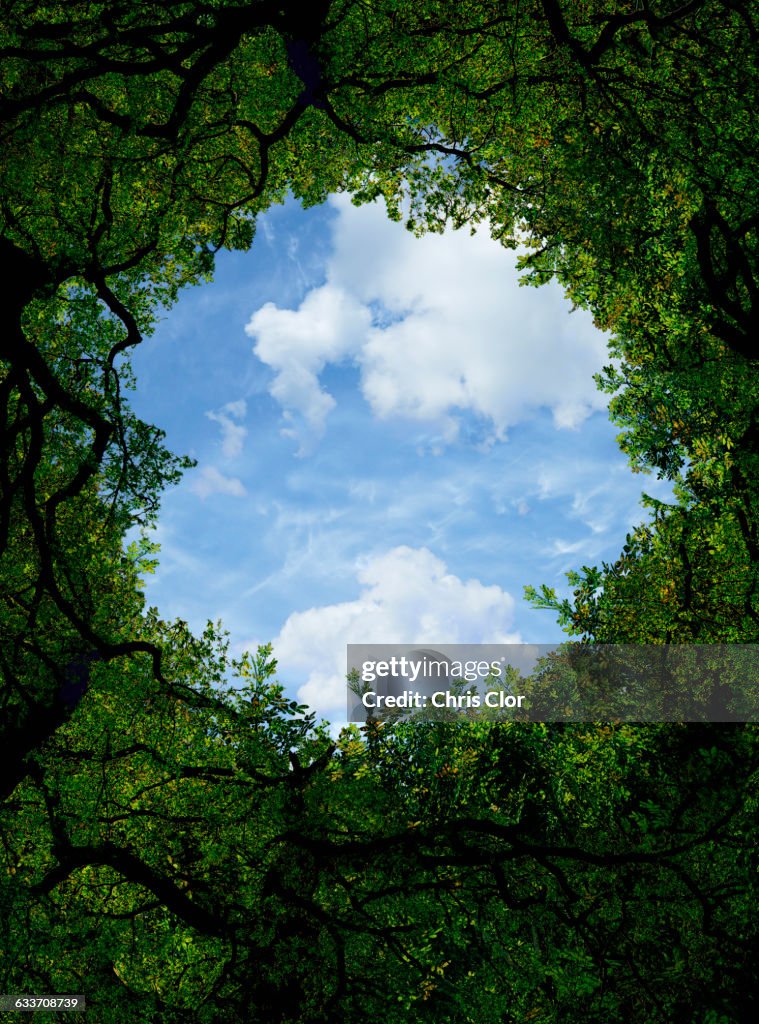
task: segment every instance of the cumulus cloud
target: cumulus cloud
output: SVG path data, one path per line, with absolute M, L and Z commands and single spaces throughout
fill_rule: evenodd
M 235 477 L 226 476 L 213 466 L 204 466 L 191 476 L 189 487 L 195 494 L 204 499 L 213 494 L 220 494 L 243 498 L 247 492 L 241 480 Z
M 426 548 L 398 547 L 362 560 L 356 567 L 356 579 L 361 591 L 354 600 L 291 613 L 273 644 L 283 675 L 306 679 L 298 691 L 298 699 L 333 721 L 344 720 L 346 700 L 346 645 L 350 643 L 392 643 L 415 644 L 454 643 L 520 643 L 518 634 L 508 632 L 514 617 L 515 599 L 496 585 L 486 585 L 475 579 L 463 580 L 449 572 L 445 563 Z
M 576 429 L 593 410 L 605 408 L 606 400 L 596 389 L 591 375 L 602 367 L 606 353 L 606 340 L 583 311 L 572 313 L 557 284 L 537 289 L 519 287 L 514 254 L 492 240 L 484 227 L 472 235 L 466 230 L 416 238 L 388 219 L 381 205 L 353 207 L 345 196 L 330 200 L 338 213 L 333 229 L 333 252 L 326 269 L 326 284 L 311 290 L 297 310 L 281 309 L 270 302 L 253 314 L 245 330 L 255 339 L 254 352 L 276 372 L 270 392 L 290 415 L 291 431 L 299 436 L 297 417 L 311 435 L 322 433 L 335 399 L 323 389 L 318 376 L 327 364 L 350 361 L 360 369 L 362 393 L 377 417 L 400 417 L 437 424 L 445 441 L 455 437 L 461 413 L 470 413 L 488 422 L 495 439 L 542 407 L 551 409 L 557 429 Z
M 334 406 L 334 400 L 321 386 L 318 378 L 327 363 L 339 363 L 349 356 L 356 356 L 371 324 L 371 313 L 354 296 L 339 287 L 328 284 L 308 293 L 298 310 L 283 310 L 268 302 L 252 316 L 246 328 L 248 334 L 256 339 L 254 350 L 257 356 L 276 372 L 269 391 L 288 414 L 287 419 L 294 424 L 285 431 L 292 436 L 315 439 L 323 434 L 327 415 Z M 299 430 L 296 415 L 302 419 L 304 429 Z
M 248 407 L 243 399 L 225 404 L 218 412 L 206 411 L 207 418 L 220 425 L 222 432 L 222 453 L 226 459 L 236 458 L 241 454 L 247 433 L 247 429 L 240 421 L 244 419 Z

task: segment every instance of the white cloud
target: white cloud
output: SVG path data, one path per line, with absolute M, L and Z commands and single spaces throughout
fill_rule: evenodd
M 350 294 L 337 287 L 327 284 L 308 293 L 297 311 L 279 309 L 272 303 L 267 303 L 252 316 L 245 331 L 256 340 L 254 350 L 257 356 L 274 370 L 276 375 L 270 389 L 271 394 L 289 414 L 288 418 L 295 426 L 285 431 L 288 435 L 318 437 L 322 435 L 327 416 L 335 401 L 320 385 L 318 376 L 328 362 L 337 363 L 349 356 L 357 354 L 371 322 L 370 312 Z M 300 431 L 292 413 L 298 413 L 305 422 L 306 431 Z
M 503 438 L 508 428 L 530 416 L 539 406 L 551 409 L 557 429 L 576 429 L 593 410 L 605 408 L 606 398 L 597 391 L 592 376 L 607 358 L 605 337 L 593 327 L 589 314 L 575 312 L 572 316 L 557 284 L 537 289 L 519 287 L 514 254 L 492 240 L 483 228 L 473 236 L 466 230 L 416 238 L 389 219 L 380 205 L 356 208 L 343 196 L 330 200 L 338 213 L 333 230 L 334 249 L 326 269 L 326 284 L 309 292 L 298 310 L 280 309 L 270 302 L 253 315 L 245 331 L 256 340 L 254 353 L 276 372 L 270 392 L 290 415 L 295 435 L 304 435 L 296 420 L 302 417 L 307 435 L 322 434 L 334 400 L 322 387 L 318 376 L 327 364 L 350 360 L 360 368 L 362 392 L 377 417 L 401 417 L 438 424 L 445 442 L 455 437 L 460 413 L 469 411 L 489 423 L 494 437 Z
M 436 643 L 519 643 L 519 635 L 508 632 L 513 622 L 515 603 L 513 597 L 496 585 L 486 585 L 475 579 L 464 580 L 448 572 L 445 563 L 426 548 L 397 547 L 356 564 L 356 578 L 362 590 L 353 601 L 319 607 L 290 614 L 273 646 L 283 674 L 307 680 L 298 690 L 298 699 L 333 721 L 345 718 L 346 694 L 346 644 L 355 643 L 431 644 Z
M 552 554 L 557 555 L 576 554 L 583 550 L 587 544 L 587 538 L 572 542 L 565 541 L 557 538 L 553 540 L 550 550 Z
M 220 494 L 238 497 L 243 497 L 247 493 L 242 481 L 235 477 L 225 476 L 214 466 L 203 466 L 190 479 L 189 487 L 191 491 L 203 499 L 213 494 Z
M 222 452 L 225 458 L 236 458 L 241 454 L 245 438 L 247 434 L 247 428 L 238 422 L 246 416 L 247 406 L 243 399 L 225 404 L 218 412 L 206 411 L 207 418 L 219 424 L 222 430 Z

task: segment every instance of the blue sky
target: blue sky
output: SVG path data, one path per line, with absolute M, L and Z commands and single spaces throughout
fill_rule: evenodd
M 168 447 L 199 462 L 165 498 L 155 538 L 161 545 L 160 568 L 147 584 L 147 598 L 166 618 L 181 617 L 197 629 L 221 618 L 236 652 L 272 640 L 287 690 L 331 720 L 344 717 L 346 643 L 553 643 L 566 638 L 549 613 L 533 611 L 522 599 L 523 585 L 546 583 L 566 593 L 565 571 L 617 557 L 628 529 L 641 520 L 640 492 L 667 497 L 667 485 L 629 470 L 592 377 L 608 360 L 605 340 L 584 311 L 571 311 L 558 286 L 518 287 L 514 254 L 490 239 L 485 228 L 415 238 L 376 206 L 354 207 L 343 195 L 307 212 L 291 201 L 261 216 L 251 252 L 220 255 L 214 282 L 185 292 L 134 356 L 138 386 L 131 402 L 140 416 L 166 430 Z

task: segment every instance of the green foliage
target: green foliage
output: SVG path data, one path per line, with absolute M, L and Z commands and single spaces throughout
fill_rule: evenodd
M 714 627 L 708 613 L 674 629 L 657 610 L 644 637 L 662 640 L 696 630 L 701 639 L 757 635 L 755 480 L 759 455 L 753 363 L 757 302 L 757 196 L 752 121 L 758 98 L 753 56 L 755 26 L 748 7 L 724 0 L 698 0 L 680 7 L 534 0 L 521 5 L 433 3 L 402 10 L 395 2 L 318 3 L 296 16 L 273 5 L 176 3 L 158 10 L 120 3 L 104 6 L 21 1 L 5 12 L 0 39 L 4 161 L 0 174 L 2 243 L 9 267 L 9 344 L 19 346 L 24 358 L 8 355 L 26 389 L 17 416 L 46 424 L 61 411 L 70 445 L 69 493 L 101 467 L 132 515 L 154 515 L 160 490 L 188 465 L 162 450 L 160 433 L 131 417 L 121 395 L 128 350 L 150 331 L 158 304 L 171 305 L 179 288 L 207 277 L 218 248 L 250 246 L 257 213 L 291 192 L 307 203 L 321 202 L 331 190 L 349 189 L 357 202 L 384 196 L 390 214 L 418 232 L 486 219 L 504 245 L 527 247 L 520 259 L 532 284 L 557 276 L 574 302 L 592 311 L 599 326 L 611 332 L 616 363 L 602 381 L 633 465 L 685 481 L 676 521 L 687 518 L 686 534 L 702 537 L 705 519 L 722 518 L 712 544 L 734 546 L 727 556 L 741 567 L 729 620 Z M 690 557 L 677 559 L 657 519 L 651 528 L 679 600 L 687 600 Z M 43 399 L 41 409 L 29 407 L 30 389 Z
M 571 635 L 610 643 L 746 643 L 758 639 L 756 350 L 759 230 L 754 121 L 757 101 L 755 10 L 734 0 L 646 4 L 533 0 L 521 4 L 319 0 L 295 12 L 267 2 L 179 0 L 163 5 L 18 0 L 4 6 L 0 27 L 0 251 L 4 258 L 0 396 L 0 732 L 6 764 L 0 788 L 0 989 L 86 992 L 98 1021 L 445 1022 L 663 1021 L 738 1022 L 756 1015 L 755 906 L 756 730 L 495 723 L 368 726 L 331 736 L 277 686 L 270 649 L 232 661 L 222 634 L 211 626 L 200 638 L 144 607 L 140 581 L 156 554 L 144 540 L 124 551 L 126 530 L 156 518 L 162 491 L 192 464 L 164 449 L 162 431 L 139 420 L 128 406 L 129 356 L 184 287 L 208 279 L 218 249 L 250 246 L 258 213 L 292 193 L 307 205 L 346 189 L 358 203 L 383 196 L 390 215 L 419 232 L 486 220 L 505 246 L 521 246 L 526 279 L 536 285 L 554 276 L 611 336 L 612 364 L 599 379 L 634 469 L 659 472 L 677 485 L 672 506 L 647 500 L 651 518 L 631 534 L 618 561 L 572 574 L 573 601 L 545 586 L 527 595 L 556 614 Z M 560 662 L 552 677 L 557 702 L 578 679 Z
M 335 743 L 276 686 L 269 649 L 229 664 L 223 640 L 210 627 L 202 639 L 154 620 L 171 672 L 194 678 L 195 692 L 214 701 L 208 708 L 164 695 L 140 658 L 119 667 L 102 666 L 75 719 L 59 730 L 3 812 L 4 989 L 21 990 L 33 979 L 50 991 L 86 991 L 91 1011 L 102 1021 L 187 1020 L 363 1021 L 371 1019 L 465 1022 L 675 1020 L 695 997 L 704 1011 L 736 1020 L 748 997 L 756 923 L 751 913 L 754 879 L 744 840 L 755 821 L 756 731 L 675 727 L 482 725 L 372 726 L 374 738 L 348 728 Z M 236 687 L 220 691 L 218 679 L 231 669 L 238 673 Z

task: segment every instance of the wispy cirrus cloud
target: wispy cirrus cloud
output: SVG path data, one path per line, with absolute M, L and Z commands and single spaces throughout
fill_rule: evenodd
M 227 403 L 218 411 L 207 411 L 205 415 L 210 420 L 216 423 L 221 427 L 222 435 L 221 446 L 223 456 L 228 459 L 236 458 L 242 453 L 244 442 L 248 432 L 242 421 L 246 415 L 247 404 L 243 399 Z
M 216 494 L 238 497 L 244 497 L 247 492 L 243 483 L 239 478 L 225 475 L 214 466 L 204 466 L 193 472 L 189 482 L 189 489 L 200 498 L 204 499 Z

